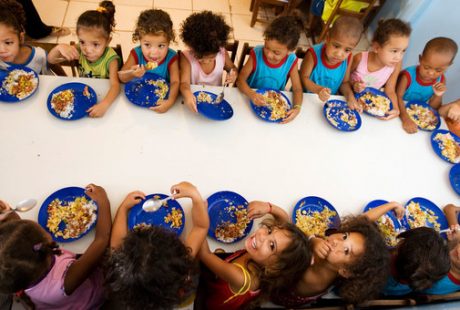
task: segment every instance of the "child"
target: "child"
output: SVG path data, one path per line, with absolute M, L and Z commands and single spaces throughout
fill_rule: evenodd
M 386 94 L 394 104 L 392 109 L 384 119 L 388 120 L 399 116 L 399 108 L 397 103 L 396 88 L 396 83 L 401 67 L 404 54 L 408 46 L 409 38 L 411 31 L 410 25 L 398 19 L 388 19 L 380 21 L 372 39 L 372 47 L 371 51 L 362 52 L 355 55 L 351 66 L 351 79 L 354 92 L 359 93 L 363 91 L 365 87 L 370 87 L 378 89 L 383 87 Z
M 115 219 L 111 239 L 112 254 L 108 265 L 107 282 L 111 290 L 112 298 L 125 307 L 136 309 L 144 309 L 153 305 L 160 309 L 166 309 L 177 306 L 191 296 L 196 286 L 197 265 L 194 259 L 208 231 L 209 223 L 205 203 L 195 186 L 187 182 L 183 182 L 171 187 L 174 199 L 188 197 L 192 199 L 192 218 L 193 226 L 184 243 L 172 232 L 160 227 L 150 227 L 137 229 L 128 232 L 127 219 L 129 210 L 145 198 L 145 194 L 139 191 L 132 192 L 127 196 L 118 209 Z
M 24 29 L 26 21 L 25 17 L 25 13 L 21 4 L 13 0 L 0 0 L 0 64 L 8 67 L 12 65 L 20 65 L 25 66 L 33 70 L 38 74 L 43 74 L 48 73 L 46 52 L 42 48 L 25 45 L 24 42 L 25 31 Z
M 169 15 L 165 11 L 154 9 L 142 11 L 139 17 L 133 35 L 133 41 L 140 41 L 140 45 L 131 50 L 130 54 L 119 75 L 122 82 L 125 83 L 133 79 L 142 77 L 146 71 L 154 73 L 167 80 L 170 84 L 169 97 L 165 100 L 159 100 L 154 107 L 149 109 L 159 113 L 163 113 L 169 110 L 175 102 L 179 91 L 179 70 L 177 53 L 169 47 L 170 42 L 175 40 L 175 36 L 172 22 Z M 126 70 L 133 70 L 128 72 L 122 73 Z
M 92 309 L 99 308 L 104 301 L 103 278 L 102 272 L 97 267 L 101 261 L 109 243 L 111 226 L 110 204 L 103 188 L 90 183 L 86 188 L 86 194 L 98 204 L 98 216 L 94 239 L 84 254 L 77 259 L 74 253 L 64 250 L 60 250 L 58 245 L 52 241 L 51 237 L 38 223 L 28 220 L 13 220 L 0 224 L 0 278 L 0 292 L 9 294 L 17 292 L 24 292 L 31 300 L 37 309 L 67 309 L 71 308 L 86 309 Z
M 453 62 L 458 49 L 457 45 L 452 39 L 443 37 L 437 37 L 428 42 L 419 58 L 419 65 L 410 67 L 402 71 L 397 86 L 397 93 L 400 110 L 400 116 L 403 128 L 408 133 L 413 133 L 417 132 L 417 126 L 410 118 L 405 108 L 405 101 L 421 101 L 429 103 L 432 108 L 439 109 L 442 103 L 442 96 L 446 90 L 444 73 Z
M 291 79 L 293 96 L 293 107 L 288 113 L 283 123 L 291 122 L 299 113 L 302 103 L 302 98 L 303 94 L 297 68 L 297 57 L 293 52 L 297 45 L 302 28 L 302 21 L 299 17 L 289 16 L 283 16 L 275 19 L 264 32 L 264 36 L 265 42 L 264 46 L 258 46 L 251 50 L 250 56 L 243 68 L 241 69 L 237 83 L 239 89 L 247 96 L 251 99 L 253 103 L 260 106 L 265 105 L 265 101 L 263 96 L 255 92 L 252 88 L 270 88 L 280 90 L 284 89 L 289 78 Z
M 114 20 L 115 8 L 111 1 L 102 1 L 97 10 L 90 10 L 83 13 L 77 20 L 77 32 L 79 43 L 77 47 L 66 44 L 60 44 L 51 50 L 48 56 L 49 63 L 56 63 L 61 62 L 63 58 L 70 61 L 72 60 L 79 59 L 79 74 L 81 77 L 104 78 L 109 78 L 110 82 L 110 88 L 104 99 L 95 105 L 88 109 L 89 117 L 102 117 L 111 105 L 120 92 L 120 85 L 117 74 L 121 60 L 114 50 L 108 45 L 111 41 L 111 35 L 115 22 Z
M 231 60 L 225 48 L 231 28 L 226 23 L 223 16 L 209 11 L 203 11 L 198 13 L 194 13 L 188 17 L 181 25 L 181 39 L 190 49 L 182 52 L 185 57 L 180 58 L 181 83 L 180 88 L 185 103 L 192 111 L 197 112 L 196 99 L 190 89 L 190 84 L 198 84 L 218 86 L 222 85 L 222 77 L 224 69 L 229 73 L 226 78 L 225 83 L 226 84 L 235 82 L 237 75 L 237 69 Z
M 318 44 L 308 50 L 302 63 L 300 71 L 301 78 L 305 91 L 316 93 L 321 101 L 325 101 L 329 100 L 330 96 L 337 94 L 339 90 L 345 96 L 350 108 L 361 111 L 362 107 L 357 102 L 355 98 L 349 82 L 350 70 L 352 63 L 351 53 L 358 43 L 360 39 L 363 28 L 362 24 L 357 18 L 345 16 L 340 16 L 334 23 L 327 35 L 325 43 Z
M 449 129 L 453 133 L 458 136 L 460 135 L 460 99 L 458 99 L 450 103 L 443 105 L 439 108 L 439 114 L 444 118 Z

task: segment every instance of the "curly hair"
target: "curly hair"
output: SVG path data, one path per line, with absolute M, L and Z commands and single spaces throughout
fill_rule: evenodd
M 25 289 L 32 283 L 38 279 L 49 267 L 49 257 L 55 254 L 61 254 L 55 242 L 49 242 L 46 237 L 44 230 L 34 222 L 27 220 L 13 220 L 3 223 L 0 227 L 0 292 L 10 294 Z
M 410 24 L 403 21 L 395 18 L 390 18 L 392 19 L 379 20 L 378 25 L 373 37 L 372 42 L 375 42 L 382 46 L 389 41 L 391 36 L 409 37 L 411 33 L 411 28 Z
M 397 236 L 402 239 L 396 249 L 395 267 L 398 279 L 404 280 L 408 281 L 411 288 L 417 291 L 429 288 L 437 281 L 447 274 L 450 268 L 450 260 L 448 247 L 444 239 L 433 229 L 426 227 L 420 227 L 403 232 Z
M 188 248 L 183 244 L 175 233 L 161 227 L 154 226 L 135 230 L 128 233 L 123 242 L 122 246 L 114 251 L 108 261 L 106 268 L 106 283 L 117 300 L 125 306 L 134 309 L 168 309 L 179 304 L 188 296 L 183 293 L 196 288 L 192 280 L 198 271 L 198 267 Z
M 205 56 L 210 55 L 217 54 L 221 48 L 226 45 L 231 28 L 225 21 L 224 17 L 220 14 L 216 14 L 210 11 L 203 11 L 194 13 L 187 17 L 182 23 L 180 37 L 185 44 L 192 49 L 195 56 L 199 59 Z
M 16 32 L 18 34 L 25 32 L 26 18 L 24 10 L 22 5 L 18 1 L 12 0 L 0 0 L 0 23 L 13 28 Z
M 356 304 L 375 297 L 381 292 L 385 285 L 389 272 L 390 255 L 383 238 L 376 224 L 368 219 L 365 215 L 356 217 L 349 216 L 344 218 L 337 233 L 353 232 L 361 234 L 364 238 L 365 242 L 365 252 L 352 263 L 346 267 L 350 275 L 348 278 L 340 278 L 337 284 L 340 296 L 348 302 Z
M 303 29 L 304 25 L 302 18 L 299 16 L 293 15 L 295 16 L 281 16 L 273 20 L 269 25 L 264 32 L 264 36 L 265 40 L 275 40 L 282 44 L 286 45 L 289 50 L 294 50 L 298 43 L 302 29 Z
M 142 12 L 139 16 L 132 37 L 133 42 L 140 40 L 143 36 L 148 34 L 159 35 L 164 35 L 168 41 L 175 41 L 175 34 L 173 28 L 173 24 L 171 19 L 168 13 L 162 10 L 156 9 L 150 9 Z
M 457 43 L 453 40 L 449 38 L 445 37 L 436 37 L 427 42 L 423 50 L 422 55 L 423 56 L 427 54 L 428 53 L 433 52 L 443 54 L 452 54 L 452 59 L 451 61 L 452 63 L 458 51 L 458 47 Z
M 112 32 L 115 25 L 115 21 L 114 17 L 115 13 L 115 7 L 112 1 L 103 1 L 99 3 L 99 8 L 96 10 L 89 10 L 80 15 L 77 21 L 77 32 L 81 27 L 90 28 L 96 28 L 103 29 L 105 37 L 108 38 Z

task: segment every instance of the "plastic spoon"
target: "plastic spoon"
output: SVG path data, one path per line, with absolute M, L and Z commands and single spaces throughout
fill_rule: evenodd
M 158 210 L 165 202 L 174 198 L 173 196 L 169 196 L 169 197 L 162 199 L 158 199 L 152 198 L 145 201 L 142 206 L 142 209 L 147 212 L 154 212 Z

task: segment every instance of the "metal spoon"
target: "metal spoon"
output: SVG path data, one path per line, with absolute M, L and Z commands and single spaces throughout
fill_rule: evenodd
M 37 203 L 38 202 L 34 199 L 27 199 L 20 201 L 16 206 L 16 207 L 3 213 L 4 214 L 8 214 L 16 211 L 19 212 L 24 212 L 28 211 L 33 208 L 34 208 Z
M 145 201 L 142 206 L 142 209 L 147 212 L 154 212 L 158 210 L 165 202 L 174 198 L 173 196 L 169 196 L 169 197 L 162 199 L 158 199 L 152 198 Z
M 223 86 L 222 91 L 216 98 L 214 102 L 217 104 L 221 103 L 222 99 L 223 101 L 224 95 L 224 91 L 225 87 L 229 84 L 228 83 L 224 83 Z

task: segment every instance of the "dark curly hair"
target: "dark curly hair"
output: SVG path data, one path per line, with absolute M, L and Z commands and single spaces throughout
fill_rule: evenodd
M 188 292 L 194 289 L 196 284 L 192 280 L 198 271 L 198 267 L 188 248 L 183 244 L 175 233 L 161 227 L 153 226 L 130 231 L 125 238 L 121 247 L 114 251 L 108 261 L 106 268 L 106 283 L 109 287 L 113 296 L 126 307 L 132 309 L 169 309 L 179 304 L 188 297 L 184 292 Z
M 168 41 L 175 41 L 175 34 L 173 28 L 173 24 L 171 19 L 168 13 L 162 10 L 156 9 L 150 9 L 142 12 L 138 18 L 137 22 L 136 27 L 132 36 L 133 42 L 140 40 L 143 35 L 150 34 L 158 35 L 162 34 L 165 35 Z
M 418 291 L 429 288 L 437 281 L 447 274 L 450 268 L 450 260 L 448 247 L 444 239 L 433 229 L 426 227 L 420 227 L 403 232 L 397 236 L 402 239 L 398 245 L 396 250 L 395 265 L 398 279 L 408 281 L 409 286 L 414 290 Z
M 300 34 L 304 27 L 304 23 L 302 17 L 295 15 L 293 16 L 281 16 L 273 20 L 264 32 L 264 36 L 265 40 L 275 40 L 282 44 L 286 45 L 289 50 L 294 50 L 296 47 L 300 38 Z
M 409 37 L 411 33 L 411 28 L 410 24 L 403 21 L 399 19 L 391 18 L 392 19 L 379 20 L 378 25 L 373 37 L 372 42 L 375 42 L 382 46 L 389 40 L 391 36 Z
M 115 26 L 115 21 L 114 17 L 115 13 L 115 7 L 112 1 L 103 1 L 99 3 L 99 8 L 96 10 L 89 10 L 80 15 L 77 21 L 77 32 L 81 27 L 90 28 L 99 28 L 104 30 L 105 37 L 109 38 Z
M 0 23 L 13 28 L 18 34 L 25 32 L 26 17 L 24 12 L 23 7 L 18 1 L 12 0 L 0 0 Z
M 231 28 L 225 21 L 224 17 L 220 14 L 216 14 L 210 11 L 203 11 L 194 13 L 187 17 L 182 23 L 180 37 L 185 44 L 192 49 L 195 56 L 199 59 L 205 56 L 210 55 L 217 54 L 221 48 L 226 45 Z
M 61 254 L 55 242 L 49 242 L 43 229 L 34 222 L 27 220 L 13 220 L 0 224 L 0 293 L 10 294 L 25 289 L 42 275 L 49 267 L 50 262 L 49 257 L 55 254 Z
M 452 63 L 458 51 L 458 46 L 456 42 L 450 38 L 444 37 L 437 37 L 428 41 L 425 46 L 422 53 L 422 57 L 428 53 L 432 52 L 444 54 L 452 54 L 452 59 L 451 61 Z

